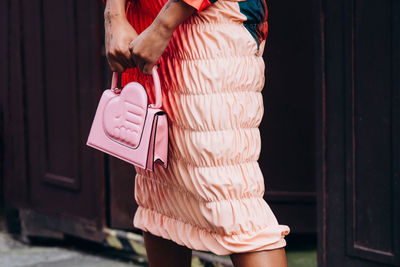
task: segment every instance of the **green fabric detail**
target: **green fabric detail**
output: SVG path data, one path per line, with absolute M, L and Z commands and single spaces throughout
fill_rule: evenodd
M 261 37 L 257 31 L 257 29 L 260 23 L 264 22 L 265 15 L 266 11 L 266 7 L 264 3 L 264 0 L 246 0 L 248 1 L 244 1 L 238 2 L 240 8 L 240 12 L 246 16 L 247 20 L 243 22 L 244 26 L 248 30 L 255 40 L 257 44 L 257 48 L 259 48 L 260 41 Z

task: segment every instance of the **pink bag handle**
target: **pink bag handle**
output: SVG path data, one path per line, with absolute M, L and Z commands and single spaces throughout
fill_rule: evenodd
M 150 104 L 149 107 L 156 108 L 161 108 L 162 104 L 162 98 L 160 81 L 157 69 L 157 65 L 155 65 L 152 69 L 152 74 L 155 90 L 155 102 L 154 104 Z M 115 92 L 117 88 L 117 84 L 119 72 L 113 72 L 112 80 L 111 85 L 111 90 Z

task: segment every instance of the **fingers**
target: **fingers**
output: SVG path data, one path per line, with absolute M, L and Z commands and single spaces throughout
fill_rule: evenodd
M 139 57 L 135 57 L 134 60 L 136 64 L 136 65 L 140 71 L 144 74 L 148 74 L 148 75 L 152 74 L 152 69 L 155 64 L 156 63 L 149 63 L 151 62 L 147 60 Z
M 129 48 L 128 48 L 120 54 L 119 55 L 119 59 L 125 63 L 126 68 L 136 67 L 135 66 L 135 64 L 131 57 L 131 54 Z
M 118 50 L 117 49 L 113 51 L 107 52 L 106 56 L 109 63 L 110 67 L 113 72 L 122 72 L 126 70 L 124 69 L 135 67 L 135 64 L 131 57 L 129 49 L 126 50 L 126 51 Z
M 145 64 L 142 71 L 145 75 L 146 74 L 151 75 L 152 73 L 152 69 L 155 64 Z
M 112 72 L 123 72 L 126 68 L 126 66 L 125 65 L 120 63 L 112 56 L 107 56 L 107 58 L 110 68 Z
M 152 60 L 148 60 L 144 58 L 137 56 L 133 56 L 133 59 L 136 65 L 140 71 L 144 74 L 152 74 L 152 69 L 155 64 L 155 61 L 153 64 Z
M 126 68 L 118 63 L 117 62 L 108 60 L 110 68 L 112 72 L 124 72 L 124 71 Z
M 137 51 L 130 45 L 131 52 L 131 56 L 132 60 L 137 68 L 144 74 L 152 75 L 152 69 L 153 67 L 156 63 L 153 58 L 143 55 L 141 52 Z

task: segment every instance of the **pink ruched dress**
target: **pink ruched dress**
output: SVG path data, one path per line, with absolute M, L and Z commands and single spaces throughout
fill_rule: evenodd
M 290 231 L 289 226 L 279 224 L 273 212 L 264 199 L 264 179 L 258 163 L 261 149 L 261 139 L 259 127 L 264 111 L 262 93 L 265 79 L 264 74 L 265 65 L 262 57 L 267 33 L 267 8 L 264 0 L 183 0 L 198 10 L 177 28 L 167 48 L 158 62 L 163 94 L 163 108 L 169 116 L 169 165 L 167 170 L 156 163 L 154 173 L 136 167 L 135 186 L 135 198 L 139 206 L 134 216 L 133 223 L 135 227 L 196 250 L 209 251 L 219 255 L 281 248 L 286 245 L 285 237 Z M 167 0 L 128 0 L 128 19 L 138 33 L 142 32 L 154 19 Z M 144 75 L 135 68 L 126 70 L 122 76 L 122 85 L 137 80 L 146 86 L 150 101 L 154 100 L 152 78 L 148 75 Z

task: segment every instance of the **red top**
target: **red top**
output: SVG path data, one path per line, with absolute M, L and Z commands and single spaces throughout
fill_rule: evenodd
M 169 1 L 167 0 L 147 0 L 143 1 L 137 0 L 127 0 L 126 5 L 126 16 L 128 21 L 134 28 L 138 34 L 145 30 L 154 20 L 163 6 Z M 121 87 L 132 81 L 137 81 L 144 85 L 148 93 L 150 102 L 153 103 L 154 99 L 154 95 L 151 88 L 153 87 L 152 82 L 152 76 L 143 74 L 136 68 L 128 68 L 122 73 L 121 78 Z M 192 6 L 199 12 L 212 4 L 209 0 L 182 0 Z M 163 79 L 161 74 L 160 79 L 163 85 Z M 105 3 L 108 0 L 101 0 Z

